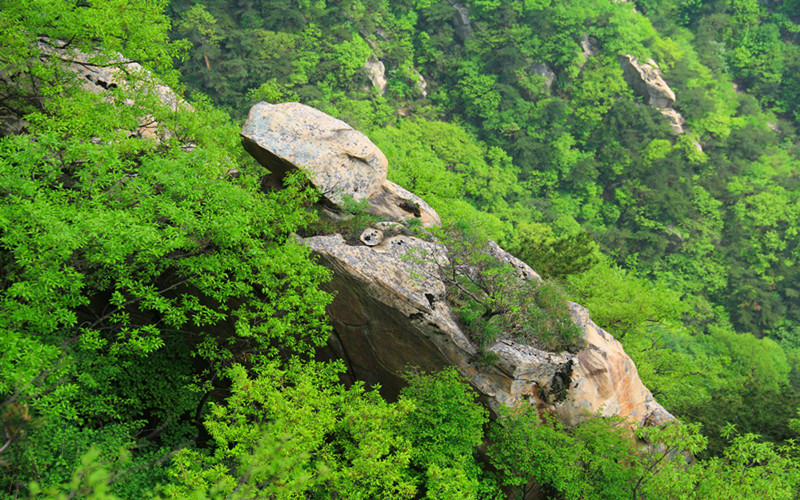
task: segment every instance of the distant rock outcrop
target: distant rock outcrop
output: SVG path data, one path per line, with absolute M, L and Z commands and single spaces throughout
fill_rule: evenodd
M 528 72 L 535 74 L 543 78 L 546 88 L 550 90 L 554 81 L 556 80 L 557 76 L 554 71 L 546 65 L 542 63 L 538 62 L 533 62 L 529 68 Z
M 174 92 L 170 87 L 154 81 L 150 73 L 138 63 L 127 61 L 120 56 L 112 57 L 102 65 L 98 65 L 95 59 L 96 54 L 88 54 L 76 49 L 68 48 L 69 43 L 42 38 L 36 43 L 36 48 L 41 54 L 41 58 L 49 58 L 61 64 L 63 68 L 77 76 L 81 85 L 84 89 L 96 94 L 108 94 L 111 100 L 111 90 L 121 87 L 130 87 L 131 75 L 139 74 L 152 84 L 147 90 L 155 93 L 162 104 L 171 110 L 192 109 L 190 105 Z M 147 139 L 164 140 L 173 134 L 163 127 L 151 116 L 142 116 L 139 121 L 140 125 L 134 135 Z M 20 118 L 10 115 L 0 116 L 0 135 L 17 134 L 22 132 L 26 125 Z M 12 72 L 0 72 L 0 79 L 7 85 L 28 85 L 26 81 L 16 81 L 16 75 Z M 192 145 L 188 145 L 183 149 L 191 149 Z
M 423 98 L 427 96 L 428 92 L 427 91 L 428 84 L 424 77 L 417 69 L 412 70 L 417 78 L 417 88 L 420 92 Z
M 438 263 L 446 257 L 445 246 L 402 234 L 392 236 L 407 218 L 405 210 L 416 210 L 409 204 L 396 215 L 384 214 L 385 220 L 361 234 L 362 245 L 347 241 L 339 234 L 312 236 L 303 240 L 319 257 L 321 263 L 333 271 L 332 281 L 327 285 L 336 295 L 328 310 L 335 332 L 328 343 L 331 350 L 346 363 L 351 374 L 369 384 L 380 384 L 384 394 L 392 399 L 405 384 L 401 375 L 411 367 L 434 372 L 452 364 L 470 381 L 487 407 L 495 411 L 499 406 L 534 405 L 542 411 L 552 411 L 566 425 L 575 425 L 591 414 L 619 415 L 638 425 L 657 424 L 674 418 L 657 403 L 639 378 L 634 364 L 614 338 L 591 321 L 587 311 L 577 304 L 570 304 L 573 319 L 585 332 L 587 346 L 575 354 L 567 352 L 548 352 L 507 339 L 498 340 L 486 350 L 497 356 L 497 363 L 483 364 L 474 344 L 460 328 L 447 301 L 445 283 L 440 279 Z M 380 180 L 385 178 L 385 163 L 375 161 L 375 172 L 366 172 L 372 163 L 362 158 L 381 157 L 365 144 L 355 147 L 355 131 L 345 133 L 341 142 L 331 130 L 344 130 L 342 122 L 300 105 L 259 105 L 254 108 L 243 132 L 247 149 L 270 168 L 277 162 L 284 164 L 299 159 L 293 168 L 301 168 L 314 177 L 328 179 L 329 162 L 338 162 L 338 152 L 355 148 L 359 163 L 351 172 L 344 166 L 338 176 L 366 176 L 358 191 L 353 191 L 379 206 L 398 205 L 398 200 L 420 199 L 398 186 Z M 536 272 L 492 242 L 487 252 L 510 266 L 524 279 L 540 279 Z M 254 145 L 264 131 L 255 130 L 265 119 L 273 141 L 284 140 L 285 144 L 272 143 L 270 153 L 263 150 L 264 142 Z M 314 153 L 327 162 L 311 161 L 308 150 L 330 148 Z M 280 119 L 263 118 L 280 106 Z M 435 212 L 425 204 L 428 219 L 439 221 Z M 355 178 L 338 182 L 345 186 L 361 185 Z M 295 126 L 294 122 L 304 123 L 314 116 L 313 125 Z
M 387 84 L 387 80 L 385 76 L 385 66 L 383 62 L 379 60 L 373 55 L 365 63 L 364 68 L 367 76 L 374 88 L 378 89 L 380 95 L 384 95 Z
M 460 3 L 455 0 L 447 0 L 455 10 L 453 18 L 453 28 L 458 39 L 463 43 L 472 35 L 473 30 L 469 16 L 469 8 Z
M 598 47 L 598 41 L 596 37 L 584 34 L 581 40 L 581 51 L 582 61 L 580 65 L 580 69 L 582 70 L 588 62 L 590 58 L 597 54 L 599 50 Z
M 624 78 L 634 91 L 644 99 L 645 103 L 655 108 L 669 120 L 673 133 L 677 135 L 684 133 L 683 126 L 685 120 L 672 106 L 676 100 L 675 94 L 664 80 L 657 64 L 651 58 L 646 64 L 640 64 L 634 55 L 624 55 L 619 58 L 623 70 Z

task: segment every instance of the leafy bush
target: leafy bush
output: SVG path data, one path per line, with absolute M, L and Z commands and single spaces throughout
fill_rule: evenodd
M 476 448 L 483 442 L 483 427 L 488 421 L 487 411 L 476 399 L 476 395 L 453 367 L 448 367 L 440 372 L 430 374 L 411 372 L 407 374 L 409 385 L 401 392 L 401 403 L 413 408 L 405 417 L 402 428 L 402 435 L 413 445 L 410 463 L 427 490 L 427 498 L 491 498 L 498 494 L 495 483 L 485 476 L 475 459 Z
M 448 297 L 466 330 L 482 350 L 500 338 L 507 338 L 533 345 L 538 348 L 551 351 L 564 350 L 575 352 L 585 345 L 581 329 L 573 321 L 568 310 L 566 293 L 557 283 L 522 276 L 508 264 L 502 261 L 492 249 L 490 242 L 479 235 L 464 222 L 444 229 L 436 234 L 439 240 L 447 249 L 447 256 L 439 262 L 439 273 L 448 289 Z
M 346 241 L 353 243 L 357 242 L 362 232 L 376 222 L 382 219 L 369 213 L 369 200 L 365 198 L 357 199 L 345 194 L 342 198 L 342 202 L 338 211 L 326 210 L 320 204 L 309 209 L 316 212 L 316 221 L 310 224 L 301 232 L 304 236 L 332 234 L 336 233 L 341 234 Z

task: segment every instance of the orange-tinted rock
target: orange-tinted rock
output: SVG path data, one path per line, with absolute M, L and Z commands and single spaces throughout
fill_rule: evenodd
M 499 361 L 493 366 L 483 365 L 476 360 L 477 350 L 453 318 L 453 314 L 445 300 L 445 286 L 437 277 L 436 260 L 444 250 L 437 245 L 408 236 L 395 236 L 374 247 L 347 245 L 340 235 L 310 237 L 304 241 L 335 274 L 329 287 L 338 293 L 329 309 L 335 330 L 335 343 L 343 349 L 345 358 L 355 376 L 371 384 L 380 383 L 385 397 L 394 398 L 403 386 L 402 373 L 412 367 L 434 372 L 453 364 L 470 382 L 490 409 L 495 410 L 501 405 L 513 406 L 531 404 L 543 406 L 554 412 L 565 425 L 575 425 L 591 414 L 620 415 L 639 425 L 663 422 L 674 418 L 658 404 L 640 380 L 633 362 L 614 338 L 591 322 L 585 309 L 576 304 L 572 305 L 573 318 L 586 332 L 587 346 L 576 354 L 547 352 L 506 339 L 498 341 L 488 349 L 498 355 Z M 538 274 L 494 244 L 492 252 L 531 279 L 538 279 Z
M 651 393 L 640 380 L 635 364 L 625 352 L 621 344 L 614 337 L 590 320 L 588 310 L 577 304 L 572 304 L 572 314 L 577 323 L 583 328 L 586 334 L 587 346 L 576 355 L 576 362 L 573 366 L 571 384 L 565 400 L 554 405 L 553 409 L 565 425 L 575 425 L 584 419 L 584 412 L 591 414 L 599 413 L 605 416 L 617 415 L 628 419 L 640 425 L 658 425 L 675 418 L 656 402 Z

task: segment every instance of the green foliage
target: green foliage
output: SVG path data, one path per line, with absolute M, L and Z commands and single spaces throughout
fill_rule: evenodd
M 175 81 L 169 65 L 181 44 L 167 42 L 163 3 L 115 2 L 85 4 L 4 2 L 0 11 L 5 39 L 14 40 L 2 58 L 4 109 L 26 120 L 25 134 L 0 138 L 0 332 L 0 397 L 8 437 L 2 446 L 4 470 L 0 483 L 4 495 L 21 496 L 37 490 L 47 495 L 106 494 L 108 471 L 127 478 L 110 486 L 113 495 L 138 498 L 166 479 L 163 467 L 150 467 L 193 439 L 195 422 L 222 369 L 238 358 L 256 364 L 281 356 L 308 355 L 328 337 L 323 309 L 331 297 L 317 288 L 329 273 L 310 262 L 308 250 L 295 243 L 289 234 L 311 220 L 304 208 L 314 195 L 295 181 L 284 192 L 264 194 L 258 189 L 264 170 L 242 156 L 234 124 L 203 102 L 175 107 L 161 97 L 158 84 Z M 88 66 L 114 73 L 120 84 L 105 94 L 88 92 L 68 67 L 71 49 L 79 49 L 89 57 Z M 153 121 L 154 139 L 136 131 L 144 121 Z M 125 63 L 135 60 L 158 73 L 135 71 Z M 116 459 L 127 448 L 131 460 Z M 7 407 L 16 415 L 6 425 Z
M 791 425 L 798 389 L 798 231 L 797 137 L 800 79 L 797 2 L 642 0 L 631 2 L 473 1 L 469 6 L 473 32 L 465 41 L 454 34 L 454 7 L 447 1 L 276 2 L 207 0 L 76 2 L 0 0 L 0 103 L 5 125 L 21 117 L 26 121 L 0 140 L 0 409 L 3 421 L 0 487 L 7 496 L 140 498 L 156 492 L 181 497 L 281 495 L 369 497 L 491 498 L 499 492 L 474 454 L 485 418 L 453 373 L 419 377 L 396 406 L 360 389 L 342 390 L 331 367 L 277 363 L 299 355 L 307 358 L 328 335 L 323 312 L 329 296 L 318 290 L 327 275 L 290 236 L 315 219 L 306 206 L 316 197 L 297 179 L 282 194 L 259 191 L 264 170 L 242 154 L 237 127 L 212 101 L 241 118 L 254 100 L 297 100 L 319 107 L 368 132 L 390 158 L 390 178 L 424 197 L 447 220 L 465 222 L 505 245 L 545 275 L 567 280 L 571 295 L 590 308 L 594 319 L 621 339 L 657 399 L 682 418 L 704 423 L 709 448 L 692 428 L 650 430 L 647 438 L 656 445 L 637 455 L 621 441 L 622 431 L 593 420 L 569 432 L 551 423 L 505 425 L 495 438 L 517 454 L 491 447 L 490 457 L 509 487 L 536 476 L 548 494 L 580 498 L 791 498 L 799 487 Z M 456 251 L 446 267 L 451 297 L 481 348 L 481 362 L 492 365 L 491 340 L 509 334 L 553 350 L 581 346 L 558 287 L 524 281 L 486 254 L 480 237 L 439 237 Z M 675 93 L 688 133 L 675 138 L 659 112 L 643 104 L 623 80 L 617 56 L 654 57 Z M 87 67 L 117 74 L 125 83 L 93 95 L 68 68 L 74 48 L 88 56 Z M 174 59 L 193 93 L 193 110 L 164 106 L 154 78 L 125 64 L 136 60 L 161 82 L 180 90 Z M 362 66 L 373 56 L 385 64 L 388 85 L 384 96 L 371 87 Z M 344 224 L 351 238 L 370 217 L 354 203 Z M 155 141 L 136 131 L 144 120 L 154 120 Z M 687 468 L 681 450 L 710 456 Z M 551 84 L 533 70 L 540 64 L 555 73 Z M 439 437 L 424 429 L 430 419 L 447 431 Z M 597 247 L 614 258 L 596 263 Z
M 645 489 L 670 498 L 731 498 L 738 499 L 755 498 L 786 499 L 795 498 L 800 475 L 797 462 L 795 445 L 778 446 L 760 441 L 756 435 L 751 434 L 739 435 L 731 425 L 723 432 L 730 443 L 721 456 L 687 466 L 682 455 L 678 455 L 670 460 L 663 460 L 666 464 L 650 482 Z M 702 448 L 700 441 L 683 448 L 676 448 L 692 452 Z M 655 443 L 662 443 L 666 434 L 655 434 Z M 667 436 L 667 442 L 673 441 Z M 685 437 L 679 440 L 685 443 Z
M 534 276 L 523 275 L 502 259 L 495 244 L 477 234 L 467 223 L 463 222 L 434 233 L 437 239 L 447 250 L 446 255 L 437 261 L 439 276 L 448 288 L 448 297 L 468 332 L 481 350 L 485 350 L 500 338 L 509 338 L 551 351 L 568 350 L 576 352 L 584 345 L 583 332 L 572 320 L 567 304 L 567 295 L 559 285 L 553 282 L 543 281 Z
M 369 213 L 370 204 L 368 198 L 355 199 L 345 193 L 335 213 L 317 206 L 314 210 L 318 215 L 318 219 L 309 225 L 302 231 L 302 235 L 313 235 L 339 233 L 349 242 L 358 242 L 361 234 L 365 229 L 382 220 L 381 217 L 375 216 Z
M 482 472 L 475 460 L 475 450 L 483 441 L 483 427 L 488 421 L 487 411 L 476 401 L 476 395 L 453 367 L 449 367 L 436 374 L 409 372 L 408 377 L 409 386 L 402 390 L 399 404 L 408 404 L 413 408 L 405 418 L 401 433 L 412 445 L 412 467 L 427 491 L 426 498 L 490 498 L 498 494 L 496 487 L 487 477 L 482 477 Z
M 414 406 L 408 404 L 388 405 L 376 392 L 366 393 L 360 384 L 347 390 L 337 382 L 337 373 L 342 370 L 340 365 L 300 364 L 295 363 L 282 370 L 274 364 L 262 365 L 250 376 L 242 365 L 233 365 L 226 373 L 231 380 L 231 394 L 224 403 L 213 404 L 204 424 L 215 444 L 211 452 L 190 449 L 182 450 L 175 458 L 170 472 L 177 482 L 164 490 L 168 497 L 183 498 L 195 492 L 230 498 L 272 497 L 277 498 L 294 498 L 298 496 L 364 498 L 413 498 L 417 488 L 408 470 L 412 454 L 411 443 L 398 432 L 404 417 Z
M 475 401 L 476 396 L 452 366 L 436 374 L 408 373 L 409 386 L 402 390 L 402 397 L 413 402 L 414 408 L 407 417 L 402 434 L 415 445 L 413 459 L 422 469 L 434 464 L 449 467 L 455 465 L 460 465 L 472 455 L 473 448 L 481 444 L 483 433 L 483 426 L 488 420 L 486 410 Z
M 680 320 L 682 314 L 689 312 L 687 304 L 681 300 L 680 294 L 664 286 L 659 286 L 645 279 L 637 278 L 631 273 L 607 261 L 602 261 L 597 265 L 583 273 L 572 275 L 568 281 L 570 288 L 574 293 L 575 300 L 589 309 L 595 322 L 619 338 L 623 338 L 631 332 L 645 328 L 647 324 Z M 595 285 L 602 282 L 602 288 Z
M 486 414 L 457 372 L 451 368 L 437 374 L 412 374 L 398 402 L 391 405 L 380 399 L 377 392 L 365 392 L 360 384 L 347 389 L 336 382 L 341 365 L 293 364 L 283 370 L 273 364 L 259 367 L 252 376 L 241 366 L 235 365 L 227 372 L 232 381 L 231 396 L 222 404 L 213 404 L 205 424 L 215 444 L 213 452 L 185 449 L 177 454 L 170 471 L 176 482 L 163 490 L 168 497 L 200 496 L 243 498 L 258 496 L 292 498 L 302 495 L 318 498 L 342 497 L 355 498 L 416 498 L 419 486 L 427 498 L 488 498 L 497 496 L 496 486 L 482 475 L 474 456 L 475 448 L 481 444 Z
M 730 441 L 722 456 L 687 464 L 688 458 L 701 452 L 706 447 L 706 440 L 699 432 L 698 426 L 675 423 L 640 429 L 636 434 L 647 443 L 637 447 L 631 439 L 630 432 L 622 422 L 593 417 L 572 430 L 566 430 L 548 418 L 541 421 L 535 410 L 529 409 L 517 413 L 506 412 L 490 432 L 491 443 L 488 452 L 491 462 L 501 472 L 503 485 L 524 487 L 532 480 L 541 485 L 547 495 L 565 498 L 644 498 L 655 497 L 696 499 L 705 498 L 794 498 L 799 478 L 795 444 L 780 446 L 760 441 L 757 435 L 738 435 L 730 425 L 723 434 Z
M 35 482 L 30 485 L 30 493 L 32 497 L 44 497 L 61 500 L 66 500 L 78 496 L 82 498 L 92 499 L 115 500 L 120 498 L 111 492 L 112 473 L 99 462 L 100 454 L 97 449 L 92 448 L 81 458 L 80 465 L 73 473 L 69 481 L 58 485 L 53 485 L 43 489 Z M 126 460 L 123 455 L 121 461 Z
M 499 240 L 509 238 L 509 224 L 505 220 L 509 215 L 507 199 L 519 191 L 514 168 L 509 157 L 501 149 L 488 147 L 474 138 L 463 127 L 450 123 L 418 119 L 413 121 L 405 120 L 392 127 L 371 130 L 370 137 L 386 154 L 390 163 L 389 178 L 426 200 L 440 215 L 444 220 L 474 220 L 486 233 Z
M 515 411 L 505 411 L 493 426 L 489 435 L 491 442 L 488 451 L 489 460 L 502 474 L 502 485 L 520 487 L 524 496 L 526 487 L 531 480 L 541 486 L 547 495 L 565 498 L 604 498 L 613 499 L 628 497 L 642 470 L 632 442 L 621 422 L 593 418 L 572 431 L 567 431 L 552 418 L 546 417 L 543 422 L 534 407 Z
M 511 251 L 519 258 L 528 264 L 545 278 L 562 279 L 574 274 L 579 274 L 590 269 L 599 262 L 599 249 L 588 233 L 584 231 L 573 235 L 569 235 L 558 238 L 539 236 L 527 236 L 517 240 L 519 246 Z

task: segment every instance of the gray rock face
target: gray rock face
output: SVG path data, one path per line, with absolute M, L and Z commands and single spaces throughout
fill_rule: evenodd
M 427 88 L 428 84 L 424 77 L 418 70 L 414 69 L 413 71 L 417 78 L 417 88 L 424 99 L 427 95 Z
M 540 76 L 544 79 L 546 88 L 549 90 L 552 86 L 552 85 L 556 78 L 556 74 L 546 65 L 539 62 L 535 62 L 529 67 L 529 72 Z
M 645 98 L 647 104 L 660 109 L 666 108 L 672 106 L 676 99 L 675 94 L 663 79 L 660 70 L 654 61 L 650 60 L 645 64 L 640 64 L 634 56 L 630 55 L 624 55 L 620 59 L 623 70 L 626 80 L 636 92 Z
M 530 389 L 531 383 L 547 385 L 559 366 L 569 362 L 569 356 L 528 349 L 517 351 L 500 342 L 496 350 L 512 352 L 499 367 L 484 368 L 474 361 L 477 350 L 456 324 L 446 303 L 444 285 L 437 277 L 436 255 L 444 250 L 435 245 L 409 236 L 395 236 L 374 247 L 347 245 L 340 235 L 310 237 L 304 242 L 319 255 L 323 263 L 334 271 L 334 279 L 329 285 L 337 294 L 330 309 L 339 345 L 343 347 L 346 360 L 357 377 L 370 383 L 381 383 L 385 396 L 395 397 L 404 384 L 401 377 L 403 372 L 413 365 L 427 371 L 437 371 L 448 365 L 455 365 L 479 390 L 490 407 L 496 408 L 499 403 L 511 404 L 520 397 L 519 391 Z M 539 366 L 530 365 L 531 360 L 539 360 Z
M 441 221 L 437 212 L 421 198 L 387 179 L 374 194 L 369 198 L 370 204 L 369 212 L 374 215 L 382 217 L 392 221 L 404 221 L 416 218 L 425 226 L 440 225 Z
M 292 169 L 302 169 L 328 200 L 340 205 L 343 195 L 348 195 L 356 199 L 367 198 L 378 190 L 386 178 L 388 162 L 384 154 L 363 134 L 355 130 L 344 122 L 313 108 L 297 103 L 272 104 L 261 102 L 252 107 L 241 133 L 245 149 L 272 173 L 278 182 Z
M 676 100 L 675 94 L 663 79 L 661 72 L 656 63 L 650 59 L 646 64 L 640 64 L 633 55 L 622 55 L 620 61 L 626 82 L 630 85 L 633 90 L 644 99 L 645 103 L 655 108 L 669 120 L 671 128 L 676 135 L 683 133 L 684 119 L 672 106 Z
M 582 38 L 580 43 L 581 47 L 582 62 L 580 66 L 581 70 L 582 70 L 592 56 L 598 53 L 598 41 L 595 37 L 584 34 Z
M 64 61 L 71 61 L 63 67 L 77 76 L 82 88 L 96 94 L 107 94 L 112 100 L 109 91 L 119 87 L 130 88 L 130 74 L 144 75 L 144 80 L 152 83 L 147 90 L 154 93 L 165 107 L 171 110 L 193 109 L 168 86 L 155 82 L 151 74 L 138 63 L 128 62 L 120 56 L 111 57 L 107 66 L 98 66 L 92 57 L 96 55 L 69 48 L 59 48 L 60 45 L 67 46 L 65 42 L 41 38 L 36 47 L 40 51 L 43 58 L 51 57 Z M 151 116 L 143 116 L 139 121 L 141 125 L 133 133 L 139 137 L 158 141 L 169 138 L 173 133 L 162 126 Z M 0 136 L 21 133 L 27 125 L 24 121 L 10 114 L 0 116 Z M 15 75 L 0 70 L 0 78 L 6 85 L 27 85 L 27 82 L 15 82 Z M 191 149 L 195 145 L 187 144 L 183 149 Z M 133 104 L 130 102 L 119 102 L 124 105 Z
M 375 246 L 348 246 L 340 235 L 310 237 L 304 241 L 335 274 L 329 288 L 338 293 L 329 309 L 336 334 L 330 343 L 358 378 L 372 384 L 380 383 L 385 396 L 393 399 L 404 385 L 401 374 L 413 365 L 427 371 L 437 371 L 448 365 L 456 366 L 477 390 L 483 402 L 492 410 L 504 405 L 532 404 L 555 413 L 565 425 L 577 425 L 590 414 L 619 415 L 638 425 L 661 423 L 674 418 L 657 403 L 638 377 L 635 365 L 614 338 L 591 321 L 586 310 L 576 304 L 571 305 L 573 318 L 586 332 L 587 346 L 576 354 L 547 352 L 506 339 L 498 341 L 488 349 L 500 358 L 494 366 L 481 365 L 476 358 L 477 350 L 453 318 L 453 313 L 445 301 L 445 285 L 437 277 L 437 261 L 445 250 L 435 244 L 406 236 L 392 237 Z M 538 280 L 538 275 L 529 267 L 494 244 L 491 252 L 513 266 L 521 276 Z
M 473 31 L 469 17 L 469 8 L 454 0 L 447 0 L 455 10 L 453 18 L 453 27 L 457 37 L 462 43 L 464 42 L 472 35 Z

